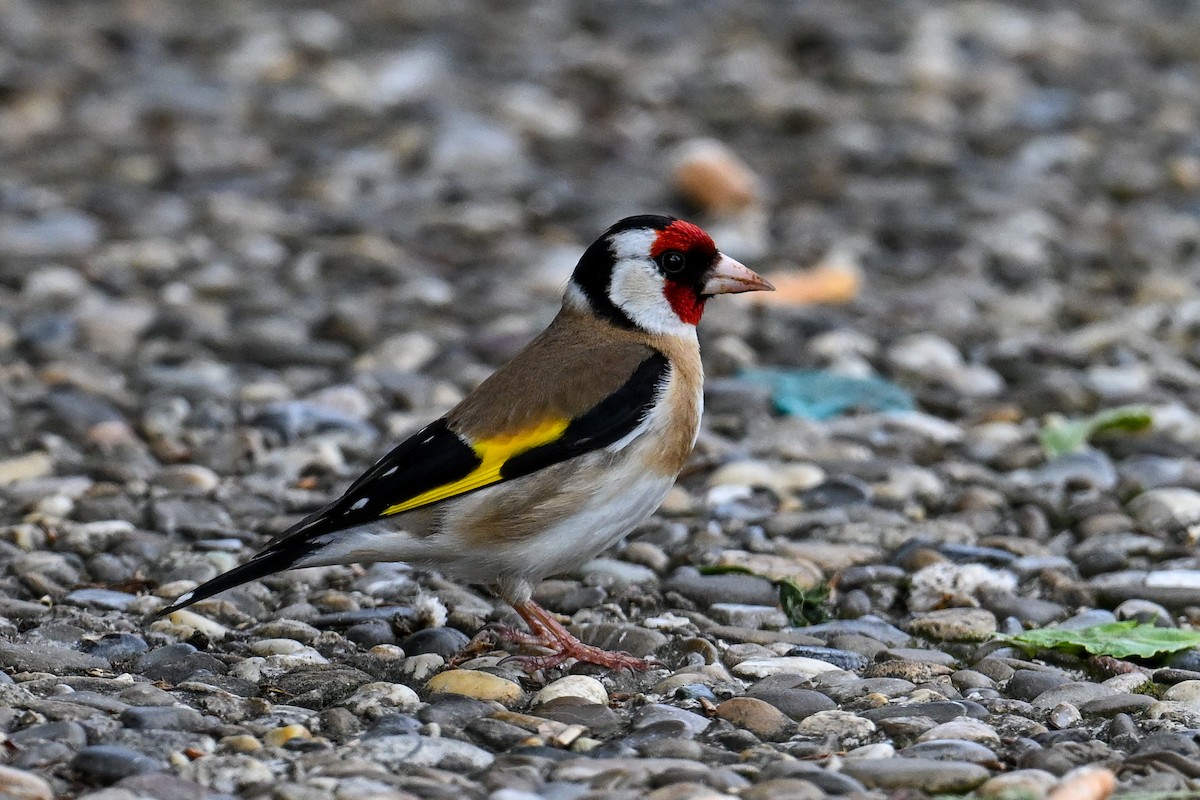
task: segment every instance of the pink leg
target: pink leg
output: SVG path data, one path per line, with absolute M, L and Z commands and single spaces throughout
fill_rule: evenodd
M 609 651 L 584 643 L 574 636 L 551 614 L 530 599 L 512 606 L 530 628 L 537 645 L 552 651 L 550 655 L 537 657 L 522 657 L 522 661 L 533 669 L 547 669 L 571 659 L 618 670 L 627 668 L 633 671 L 646 671 L 658 662 L 637 658 L 628 654 Z

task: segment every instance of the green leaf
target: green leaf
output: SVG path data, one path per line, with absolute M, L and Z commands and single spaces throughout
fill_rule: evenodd
M 1079 451 L 1097 434 L 1105 432 L 1137 432 L 1147 429 L 1153 422 L 1150 410 L 1143 406 L 1124 406 L 1099 412 L 1086 418 L 1069 420 L 1057 415 L 1050 415 L 1039 433 L 1039 440 L 1048 457 L 1057 457 Z
M 780 605 L 791 624 L 800 627 L 821 623 L 828 618 L 824 605 L 829 597 L 829 588 L 823 585 L 806 589 L 790 578 L 776 580 Z
M 1045 649 L 1075 651 L 1082 650 L 1090 654 L 1124 658 L 1133 656 L 1147 658 L 1200 646 L 1200 631 L 1160 627 L 1131 620 L 1104 624 L 1077 629 L 1045 628 L 999 638 L 1030 651 Z
M 769 581 L 777 587 L 779 594 L 779 603 L 791 625 L 799 627 L 820 623 L 829 618 L 824 606 L 829 597 L 829 586 L 822 585 L 807 589 L 790 578 L 775 579 L 760 574 L 742 565 L 730 564 L 716 564 L 697 567 L 699 573 L 705 575 L 736 574 L 753 575 Z

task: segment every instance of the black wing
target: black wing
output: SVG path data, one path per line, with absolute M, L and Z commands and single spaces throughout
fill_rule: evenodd
M 534 472 L 612 444 L 635 431 L 653 404 L 670 367 L 666 357 L 656 352 L 642 362 L 622 387 L 587 412 L 553 429 L 552 437 L 514 452 L 496 464 L 485 464 L 486 443 L 471 444 L 449 427 L 445 417 L 430 424 L 400 444 L 355 481 L 341 497 L 308 516 L 272 540 L 267 547 L 247 563 L 222 574 L 181 597 L 159 613 L 164 615 L 237 585 L 289 568 L 321 548 L 324 535 L 380 520 L 393 514 L 431 505 Z

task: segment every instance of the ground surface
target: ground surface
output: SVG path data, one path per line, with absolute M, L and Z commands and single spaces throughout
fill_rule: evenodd
M 1036 798 L 1081 763 L 1108 766 L 1125 792 L 1185 791 L 1200 775 L 1200 659 L 1194 651 L 1130 665 L 1062 656 L 1036 658 L 990 638 L 993 631 L 1136 618 L 1183 626 L 1200 617 L 1200 462 L 1200 136 L 1200 6 L 1188 2 L 935 3 L 821 2 L 327 3 L 57 3 L 0 1 L 0 586 L 0 792 L 22 797 L 155 798 L 818 798 L 825 794 L 1021 790 Z M 493 653 L 448 670 L 444 663 L 484 622 L 513 620 L 482 591 L 392 565 L 307 571 L 252 584 L 168 621 L 146 621 L 170 597 L 246 558 L 269 536 L 328 499 L 401 435 L 445 409 L 546 324 L 575 257 L 598 232 L 625 213 L 681 211 L 707 225 L 728 252 L 769 273 L 821 265 L 862 277 L 856 297 L 842 306 L 714 304 L 703 324 L 710 407 L 693 466 L 660 513 L 608 556 L 540 587 L 538 597 L 592 641 L 660 657 L 668 667 L 639 677 L 581 668 L 528 677 Z M 762 391 L 732 376 L 755 363 L 882 376 L 914 395 L 917 411 L 809 421 L 776 415 Z M 672 181 L 671 154 L 695 136 L 719 139 L 760 177 L 739 214 L 683 206 Z M 1132 402 L 1150 406 L 1153 428 L 1049 459 L 1036 438 L 1047 413 L 1076 417 Z M 789 628 L 766 577 L 696 571 L 719 562 L 812 586 L 837 582 L 828 623 Z

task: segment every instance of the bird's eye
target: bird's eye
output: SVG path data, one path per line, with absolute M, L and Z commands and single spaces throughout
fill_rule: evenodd
M 660 266 L 665 273 L 670 274 L 676 274 L 682 271 L 686 265 L 686 259 L 683 253 L 675 250 L 664 252 L 658 259 Z

